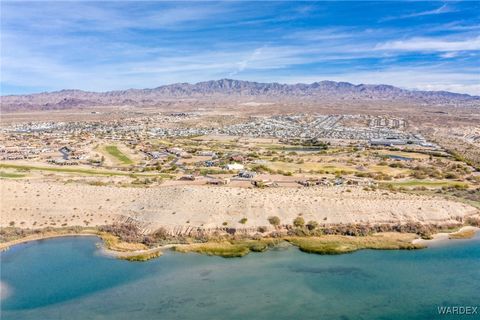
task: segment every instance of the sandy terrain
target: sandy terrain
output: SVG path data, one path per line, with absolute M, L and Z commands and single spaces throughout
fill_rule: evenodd
M 452 222 L 456 217 L 477 213 L 476 209 L 467 205 L 442 199 L 381 191 L 364 191 L 360 188 L 348 188 L 352 191 L 347 193 L 347 188 L 337 187 L 251 189 L 225 186 L 164 186 L 148 188 L 127 188 L 104 186 L 96 186 L 50 182 L 16 180 L 1 180 L 1 211 L 0 226 L 8 226 L 12 220 L 19 227 L 32 227 L 86 225 L 95 226 L 132 218 L 138 221 L 150 231 L 162 226 L 171 229 L 183 229 L 189 226 L 210 228 L 221 227 L 225 221 L 228 226 L 245 228 L 269 225 L 267 218 L 273 215 L 279 216 L 282 222 L 290 224 L 298 214 L 303 214 L 305 221 L 315 220 L 321 223 L 367 223 L 419 221 L 427 223 L 438 222 Z M 245 225 L 239 224 L 239 220 L 244 217 L 248 219 Z

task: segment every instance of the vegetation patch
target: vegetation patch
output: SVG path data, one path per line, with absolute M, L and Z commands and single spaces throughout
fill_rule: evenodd
M 119 150 L 117 146 L 113 145 L 110 145 L 105 147 L 105 151 L 112 156 L 122 163 L 127 165 L 132 164 L 133 164 L 133 161 L 129 158 L 121 151 Z
M 219 256 L 226 258 L 242 257 L 248 254 L 250 250 L 247 246 L 240 244 L 233 244 L 227 241 L 222 242 L 214 242 L 193 244 L 177 246 L 173 248 L 175 251 L 185 253 L 192 252 L 210 255 Z
M 282 240 L 276 239 L 267 239 L 253 240 L 240 240 L 224 241 L 200 243 L 183 245 L 173 247 L 174 251 L 185 253 L 192 252 L 216 256 L 220 256 L 226 258 L 242 257 L 251 252 L 263 252 L 279 243 Z
M 449 239 L 469 239 L 474 237 L 476 232 L 474 229 L 466 229 L 468 230 L 463 230 L 453 233 L 449 234 Z
M 119 256 L 120 259 L 135 262 L 142 262 L 156 258 L 162 255 L 162 253 L 160 250 L 156 250 L 158 251 L 144 253 L 136 255 Z
M 469 187 L 467 183 L 453 181 L 437 180 L 409 180 L 407 181 L 393 182 L 386 184 L 401 187 L 432 187 L 436 188 L 441 187 L 452 187 L 461 189 Z
M 53 236 L 58 236 L 76 234 L 96 234 L 97 230 L 93 228 L 75 227 L 76 226 L 68 227 L 64 227 L 58 228 L 48 227 L 40 229 L 26 229 L 15 227 L 14 224 L 9 227 L 4 227 L 0 228 L 0 244 L 18 241 L 23 239 L 34 240 L 38 238 L 47 238 Z
M 0 178 L 22 178 L 26 176 L 25 174 L 13 173 L 0 171 Z
M 267 238 L 262 238 L 264 239 L 254 240 L 238 240 L 232 241 L 233 244 L 240 245 L 248 247 L 249 250 L 253 252 L 263 252 L 270 248 L 271 248 L 277 245 L 283 240 L 279 239 Z
M 100 238 L 104 241 L 106 247 L 111 250 L 115 251 L 124 252 L 132 251 L 143 250 L 147 249 L 146 245 L 142 243 L 134 242 L 130 242 L 122 241 L 119 237 L 109 233 L 105 232 L 100 232 L 99 234 Z
M 6 164 L 0 164 L 0 168 L 24 170 L 25 171 L 33 170 L 40 171 L 46 171 L 64 173 L 82 174 L 91 175 L 114 176 L 128 176 L 134 178 L 138 176 L 142 177 L 157 176 L 167 178 L 171 178 L 171 176 L 166 174 L 134 174 L 126 172 L 111 171 L 90 169 L 77 168 L 55 167 L 44 167 L 24 165 Z
M 363 249 L 385 249 L 389 250 L 398 249 L 403 249 L 410 250 L 423 248 L 424 246 L 417 244 L 413 244 L 412 242 L 417 236 L 413 234 L 389 233 L 382 233 L 369 236 L 358 237 L 331 235 L 316 237 L 288 237 L 285 240 L 296 246 L 303 252 L 321 254 L 339 254 L 348 253 Z

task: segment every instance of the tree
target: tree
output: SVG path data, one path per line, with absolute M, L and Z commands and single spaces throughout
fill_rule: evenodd
M 294 226 L 300 228 L 304 226 L 305 225 L 305 221 L 304 221 L 303 217 L 299 216 L 296 218 L 295 218 L 293 222 Z
M 274 226 L 276 227 L 280 225 L 280 218 L 276 216 L 272 216 L 268 218 L 269 223 Z

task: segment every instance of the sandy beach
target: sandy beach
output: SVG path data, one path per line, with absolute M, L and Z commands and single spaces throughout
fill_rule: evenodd
M 283 223 L 290 224 L 300 213 L 306 221 L 312 220 L 327 224 L 350 223 L 398 223 L 411 221 L 426 223 L 446 223 L 457 222 L 456 218 L 477 214 L 479 210 L 468 205 L 435 197 L 378 191 L 365 191 L 358 187 L 273 188 L 257 189 L 220 186 L 163 186 L 148 188 L 128 188 L 35 181 L 6 180 L 1 183 L 1 214 L 0 223 L 2 227 L 13 225 L 23 228 L 34 228 L 72 226 L 95 226 L 109 224 L 115 222 L 136 221 L 150 232 L 161 226 L 171 230 L 192 227 L 214 228 L 218 227 L 255 228 L 259 226 L 269 226 L 268 217 L 274 215 L 279 217 Z M 238 221 L 243 218 L 248 219 L 244 225 Z

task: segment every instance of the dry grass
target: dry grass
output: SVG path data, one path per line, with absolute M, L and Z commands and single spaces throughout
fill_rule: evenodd
M 99 234 L 98 234 L 104 242 L 106 247 L 111 250 L 121 252 L 135 251 L 139 250 L 143 250 L 147 249 L 146 245 L 145 245 L 141 243 L 129 242 L 125 242 L 121 241 L 118 237 L 108 233 L 104 232 L 99 232 Z
M 160 250 L 156 250 L 158 251 L 144 253 L 135 255 L 119 256 L 120 259 L 129 261 L 138 262 L 143 262 L 152 259 L 156 258 L 162 255 L 162 253 Z
M 471 229 L 465 229 L 467 230 L 463 230 L 453 233 L 449 234 L 449 239 L 469 239 L 474 237 L 476 232 L 475 230 Z

